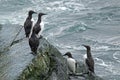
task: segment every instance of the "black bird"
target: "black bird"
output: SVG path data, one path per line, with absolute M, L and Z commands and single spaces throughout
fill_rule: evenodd
M 93 59 L 91 54 L 91 50 L 90 46 L 86 45 L 82 45 L 87 49 L 87 59 L 86 57 L 85 62 L 89 71 L 93 73 L 94 73 L 94 59 Z
M 43 15 L 47 15 L 43 13 L 39 13 L 38 15 L 38 19 L 36 23 L 33 28 L 33 30 L 36 32 L 34 33 L 38 35 L 39 38 L 41 34 L 39 33 L 42 32 L 43 29 L 41 29 L 45 26 L 41 26 L 41 19 Z M 40 34 L 40 35 L 39 36 L 39 34 Z
M 34 30 L 33 31 L 29 39 L 29 45 L 31 49 L 32 52 L 34 52 L 34 54 L 37 54 L 37 49 L 39 45 L 39 38 L 37 38 L 37 37 Z
M 32 14 L 37 13 L 31 10 L 28 12 L 28 18 L 27 16 L 25 23 L 24 21 L 24 26 L 26 37 L 29 37 L 31 30 L 33 22 L 31 21 L 32 17 Z

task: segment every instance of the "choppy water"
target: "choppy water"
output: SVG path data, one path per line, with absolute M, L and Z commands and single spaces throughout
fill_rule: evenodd
M 43 35 L 63 53 L 68 52 L 66 51 L 71 51 L 76 59 L 82 61 L 85 53 L 85 48 L 80 45 L 83 44 L 87 44 L 91 46 L 92 48 L 92 53 L 95 60 L 95 71 L 97 75 L 102 77 L 106 80 L 120 80 L 120 67 L 119 69 L 120 63 L 120 34 L 120 0 L 47 0 L 41 1 L 43 0 L 0 0 L 0 22 L 2 25 L 7 24 L 16 24 L 23 25 L 25 19 L 29 10 L 34 10 L 38 12 L 43 12 L 49 14 L 46 16 L 44 16 L 45 29 L 44 30 Z M 9 38 L 9 39 L 13 38 L 15 34 L 14 33 L 17 29 L 17 28 L 13 31 L 11 27 L 7 26 L 6 31 L 4 33 L 0 34 L 1 40 L 0 45 L 4 46 L 9 42 L 8 37 L 9 36 L 13 36 Z M 12 30 L 13 32 L 9 32 L 13 35 L 6 35 L 8 31 Z M 37 15 L 34 15 L 35 20 L 37 19 Z

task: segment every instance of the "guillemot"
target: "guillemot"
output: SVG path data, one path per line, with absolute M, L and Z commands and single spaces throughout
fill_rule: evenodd
M 27 16 L 25 23 L 24 21 L 24 26 L 26 37 L 29 37 L 31 30 L 33 22 L 32 19 L 32 14 L 37 13 L 31 10 L 28 12 L 28 18 Z
M 39 45 L 39 38 L 37 38 L 37 37 L 34 30 L 32 30 L 32 33 L 29 39 L 29 45 L 31 49 L 32 52 L 34 52 L 34 54 L 37 54 L 37 49 Z
M 74 74 L 76 73 L 76 71 L 77 63 L 75 59 L 73 59 L 72 54 L 69 52 L 66 53 L 62 56 L 68 56 L 67 61 L 68 67 L 70 71 Z
M 44 27 L 43 25 L 42 27 L 42 23 L 41 25 L 42 21 L 41 19 L 43 15 L 47 15 L 43 13 L 39 13 L 38 15 L 38 19 L 35 25 L 34 24 L 33 30 L 35 31 L 35 35 L 36 33 L 38 37 L 39 38 L 41 34 Z
M 91 50 L 90 46 L 86 45 L 82 45 L 87 49 L 87 55 L 85 55 L 86 57 L 85 61 L 86 65 L 87 69 L 88 67 L 89 72 L 95 73 L 94 72 L 94 59 L 93 59 L 91 54 Z

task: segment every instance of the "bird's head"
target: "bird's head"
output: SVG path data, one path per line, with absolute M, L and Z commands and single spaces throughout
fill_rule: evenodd
M 71 58 L 72 58 L 72 54 L 69 52 L 66 53 L 62 56 L 67 56 Z
M 39 13 L 38 16 L 40 17 L 44 15 L 48 15 L 44 13 Z
M 28 12 L 28 15 L 37 14 L 35 11 L 31 10 Z
M 88 50 L 90 50 L 90 46 L 82 44 L 84 45 L 81 46 L 83 46 Z

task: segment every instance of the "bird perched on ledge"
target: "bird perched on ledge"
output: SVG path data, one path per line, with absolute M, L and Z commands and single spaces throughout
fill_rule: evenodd
M 37 37 L 34 30 L 33 30 L 31 35 L 29 39 L 29 45 L 31 49 L 32 52 L 34 52 L 34 54 L 37 54 L 37 50 L 39 45 L 39 38 L 37 38 Z
M 76 73 L 76 71 L 77 63 L 75 59 L 73 59 L 72 54 L 69 52 L 66 53 L 62 56 L 68 56 L 67 61 L 68 67 L 70 71 L 74 74 Z
M 26 36 L 27 37 L 29 37 L 33 23 L 32 18 L 32 14 L 33 14 L 37 13 L 31 10 L 28 12 L 28 17 L 27 17 L 25 22 L 24 23 L 24 28 Z
M 47 15 L 43 13 L 39 13 L 38 15 L 38 19 L 35 25 L 34 24 L 33 30 L 35 31 L 35 35 L 36 33 L 39 39 L 40 37 L 40 36 L 43 30 L 44 26 L 42 24 L 42 20 L 41 19 L 43 15 Z
M 82 45 L 87 49 L 87 56 L 86 54 L 87 58 L 85 60 L 86 66 L 90 72 L 94 73 L 94 59 L 93 59 L 91 54 L 91 50 L 90 46 L 86 45 Z

